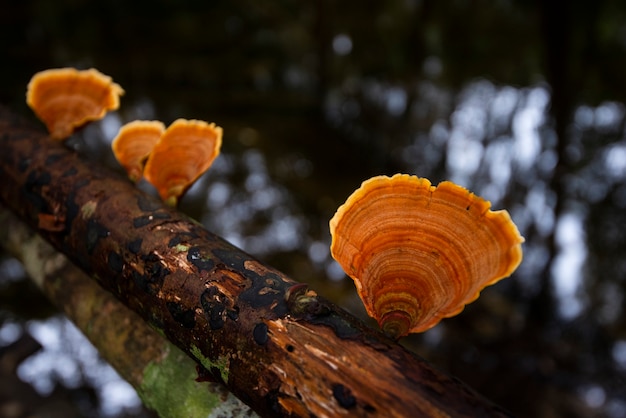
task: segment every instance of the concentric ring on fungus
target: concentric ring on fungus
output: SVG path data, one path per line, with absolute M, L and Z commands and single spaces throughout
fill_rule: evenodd
M 338 210 L 330 222 L 332 256 L 352 279 L 369 315 L 375 318 L 385 333 L 395 338 L 430 329 L 442 319 L 460 313 L 465 305 L 475 300 L 483 288 L 511 275 L 521 262 L 523 238 L 506 210 L 491 211 L 489 202 L 453 183 L 445 181 L 434 187 L 428 179 L 397 173 L 394 177 L 378 176 L 365 181 Z

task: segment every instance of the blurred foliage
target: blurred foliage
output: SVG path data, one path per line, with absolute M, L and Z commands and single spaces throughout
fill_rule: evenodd
M 175 1 L 90 2 L 78 0 L 4 2 L 0 16 L 0 47 L 5 65 L 0 66 L 0 102 L 34 119 L 24 102 L 25 85 L 36 71 L 57 66 L 97 67 L 125 88 L 126 94 L 114 125 L 138 118 L 158 118 L 168 123 L 179 116 L 215 121 L 225 128 L 224 154 L 180 208 L 228 239 L 299 280 L 310 282 L 322 293 L 358 315 L 365 316 L 349 280 L 331 279 L 338 274 L 328 255 L 328 218 L 361 181 L 373 175 L 406 171 L 438 181 L 448 177 L 491 199 L 496 208 L 508 208 L 526 238 L 524 264 L 512 278 L 484 291 L 482 298 L 426 334 L 406 339 L 405 345 L 520 416 L 623 416 L 626 412 L 626 330 L 624 304 L 626 279 L 626 145 L 624 133 L 626 89 L 626 5 L 619 1 L 429 0 L 356 1 Z M 584 247 L 575 265 L 582 282 L 564 299 L 554 272 L 559 259 L 576 241 L 559 241 L 558 230 L 569 218 L 581 222 Z M 106 124 L 95 125 L 69 144 L 119 170 L 109 153 Z M 1 309 L 25 320 L 41 314 L 20 312 L 4 302 Z M 33 298 L 30 290 L 20 290 L 21 298 Z M 86 140 L 101 135 L 100 143 Z

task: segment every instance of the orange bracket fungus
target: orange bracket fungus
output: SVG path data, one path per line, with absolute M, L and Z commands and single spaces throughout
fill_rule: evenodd
M 144 176 L 157 190 L 163 201 L 172 206 L 176 206 L 178 200 L 197 178 L 205 172 L 219 154 L 222 140 L 222 128 L 212 123 L 211 124 L 198 120 L 177 119 L 167 128 L 155 145 L 147 161 L 144 171 Z
M 40 120 L 44 122 L 52 138 L 58 140 L 64 140 L 85 123 L 103 118 L 107 111 L 116 110 L 119 106 L 119 98 L 125 91 L 109 77 L 92 68 L 80 71 L 73 68 L 61 68 L 45 70 L 34 75 L 28 84 L 27 93 L 27 103 L 35 113 Z
M 453 183 L 445 181 L 434 187 L 428 179 L 398 173 L 392 177 L 378 176 L 365 181 L 338 210 L 329 223 L 332 237 L 331 254 L 353 280 L 369 315 L 375 318 L 385 333 L 397 339 L 410 333 L 422 332 L 434 327 L 441 319 L 461 313 L 465 305 L 477 299 L 483 288 L 511 275 L 521 262 L 523 238 L 506 210 L 491 211 L 489 202 Z
M 138 182 L 142 177 L 145 164 L 151 152 L 165 130 L 165 125 L 159 121 L 153 121 L 137 120 L 128 123 L 121 127 L 119 132 L 112 142 L 112 149 L 115 156 L 118 161 L 125 169 L 130 179 L 134 182 Z

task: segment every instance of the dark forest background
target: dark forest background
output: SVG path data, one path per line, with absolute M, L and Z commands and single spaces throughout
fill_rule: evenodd
M 69 139 L 68 146 L 119 171 L 109 146 L 121 124 L 136 119 L 160 119 L 167 124 L 179 117 L 204 119 L 224 127 L 223 152 L 207 175 L 183 199 L 180 209 L 202 222 L 205 226 L 368 321 L 351 282 L 329 257 L 328 219 L 360 182 L 374 175 L 407 172 L 438 182 L 450 178 L 490 200 L 496 209 L 507 208 L 526 239 L 524 263 L 512 277 L 489 288 L 460 315 L 423 334 L 406 338 L 402 343 L 442 369 L 458 377 L 519 417 L 621 417 L 626 415 L 626 147 L 626 3 L 619 1 L 430 0 L 362 1 L 121 1 L 93 2 L 73 0 L 0 2 L 0 102 L 38 123 L 25 103 L 26 84 L 36 71 L 57 67 L 98 68 L 126 89 L 120 110 Z M 16 261 L 5 255 L 0 261 L 0 416 L 34 416 L 44 410 L 63 416 L 145 416 L 133 395 L 31 285 Z

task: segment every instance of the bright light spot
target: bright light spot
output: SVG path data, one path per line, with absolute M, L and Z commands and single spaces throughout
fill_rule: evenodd
M 345 34 L 337 34 L 333 39 L 332 43 L 332 47 L 335 53 L 336 54 L 341 56 L 349 54 L 351 51 L 353 46 L 351 38 Z
M 318 241 L 316 241 L 309 245 L 308 252 L 309 257 L 313 263 L 321 263 L 326 259 L 329 254 L 329 249 L 328 244 Z
M 621 369 L 626 369 L 626 340 L 620 340 L 615 343 L 612 350 L 612 356 L 614 360 Z
M 594 113 L 592 108 L 588 106 L 581 106 L 576 109 L 574 116 L 574 122 L 582 128 L 587 128 L 592 125 L 594 117 Z
M 543 125 L 545 112 L 549 97 L 547 92 L 542 88 L 535 88 L 529 93 L 524 107 L 518 110 L 513 119 L 513 123 L 512 128 L 515 140 L 514 145 L 514 157 L 521 168 L 526 169 L 530 168 L 532 164 L 536 162 L 537 158 L 541 151 L 541 139 L 538 133 L 539 128 Z
M 595 109 L 595 124 L 597 128 L 602 129 L 613 128 L 617 126 L 622 119 L 624 114 L 624 110 L 622 105 L 615 102 L 607 102 L 602 104 Z
M 139 405 L 140 401 L 135 391 L 117 374 L 113 368 L 102 360 L 97 350 L 70 321 L 62 317 L 56 317 L 43 321 L 30 321 L 27 328 L 31 334 L 43 347 L 40 351 L 26 359 L 18 368 L 17 373 L 21 380 L 30 383 L 41 395 L 46 395 L 52 392 L 58 383 L 70 388 L 74 388 L 86 383 L 96 389 L 99 400 L 98 404 L 104 408 L 103 412 L 107 414 Z
M 558 254 L 552 266 L 552 278 L 556 295 L 559 300 L 559 312 L 566 319 L 571 319 L 579 315 L 583 308 L 583 304 L 578 293 L 582 283 L 582 270 L 587 254 L 582 217 L 573 213 L 562 215 L 556 226 L 556 239 L 559 250 Z
M 386 104 L 387 110 L 391 115 L 395 116 L 399 116 L 405 111 L 407 104 L 407 100 L 408 100 L 406 91 L 403 88 L 396 87 L 390 88 L 386 91 Z
M 223 207 L 227 202 L 231 195 L 231 187 L 227 183 L 221 182 L 216 182 L 211 185 L 208 191 L 207 196 L 206 202 L 209 207 L 214 209 Z
M 453 181 L 460 183 L 466 178 L 474 174 L 479 167 L 483 152 L 483 147 L 481 142 L 470 139 L 458 130 L 454 130 L 450 137 L 448 144 L 447 157 L 447 167 L 450 172 Z
M 594 408 L 599 408 L 605 403 L 606 399 L 606 393 L 604 389 L 599 386 L 595 385 L 588 388 L 583 391 L 582 396 L 585 402 L 589 407 Z
M 4 347 L 10 345 L 16 341 L 22 336 L 23 332 L 22 327 L 15 322 L 7 321 L 0 327 L 0 347 Z
M 605 162 L 605 166 L 608 173 L 610 175 L 616 179 L 626 177 L 626 145 L 620 144 L 609 147 L 604 156 Z
M 110 144 L 117 135 L 122 125 L 121 119 L 117 111 L 112 113 L 108 113 L 100 123 L 100 127 L 102 131 L 104 137 Z
M 345 273 L 341 267 L 337 262 L 333 260 L 326 267 L 326 275 L 332 280 L 338 281 L 343 279 L 345 277 Z
M 135 392 L 134 388 L 127 382 L 121 379 L 116 379 L 105 383 L 102 387 L 99 388 L 101 397 L 105 400 L 101 403 L 102 411 L 106 416 L 114 416 L 119 415 L 126 410 L 132 410 L 141 406 L 141 401 Z
M 20 261 L 14 258 L 8 258 L 0 262 L 0 283 L 6 283 L 18 281 L 22 279 L 26 276 L 23 266 Z

